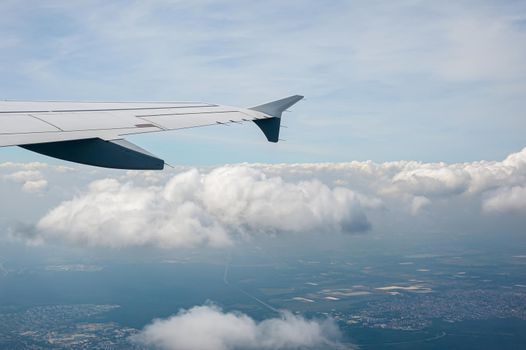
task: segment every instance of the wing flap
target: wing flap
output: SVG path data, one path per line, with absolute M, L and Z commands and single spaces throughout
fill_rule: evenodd
M 121 115 L 108 111 L 103 111 L 101 112 L 73 112 L 51 113 L 32 113 L 33 116 L 58 128 L 62 131 L 94 130 L 107 129 L 132 128 L 141 121 L 132 115 Z
M 171 130 L 202 126 L 233 122 L 238 122 L 244 119 L 252 119 L 253 117 L 238 111 L 226 111 L 222 112 L 217 112 L 190 114 L 166 115 L 146 117 L 140 118 L 160 126 L 166 129 Z
M 0 116 L 0 135 L 14 134 L 19 133 L 28 133 L 41 132 L 60 131 L 56 128 L 49 124 L 30 115 L 26 114 L 4 114 Z

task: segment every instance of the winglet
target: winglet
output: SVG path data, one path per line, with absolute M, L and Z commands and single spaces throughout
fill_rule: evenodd
M 282 112 L 284 111 L 305 97 L 299 95 L 295 95 L 286 98 L 264 104 L 250 108 L 248 108 L 265 114 L 272 117 L 270 118 L 254 120 L 256 124 L 263 132 L 267 138 L 268 141 L 273 142 L 279 142 L 279 137 L 280 127 Z
M 266 114 L 277 118 L 281 118 L 282 112 L 304 98 L 304 96 L 299 95 L 295 95 L 289 97 L 271 102 L 250 108 L 249 109 L 261 112 Z

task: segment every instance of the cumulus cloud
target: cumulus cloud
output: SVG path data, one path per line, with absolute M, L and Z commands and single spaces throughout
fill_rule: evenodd
M 508 212 L 522 214 L 526 214 L 526 187 L 522 186 L 513 186 L 515 187 L 500 189 L 493 193 L 484 201 L 483 205 L 483 209 L 488 212 Z
M 168 248 L 199 245 L 224 246 L 232 244 L 233 235 L 274 234 L 282 232 L 359 232 L 368 230 L 370 225 L 361 203 L 371 205 L 364 196 L 342 187 L 330 187 L 316 179 L 297 181 L 286 181 L 278 176 L 267 176 L 263 171 L 246 166 L 224 166 L 207 173 L 193 169 L 174 176 L 163 186 L 142 186 L 113 179 L 105 179 L 92 182 L 85 193 L 62 203 L 47 214 L 37 224 L 42 239 L 58 239 L 72 242 L 116 247 L 142 245 L 152 245 Z
M 22 187 L 23 191 L 30 193 L 35 192 L 39 192 L 45 188 L 46 188 L 48 184 L 47 180 L 43 179 L 38 179 L 40 180 L 32 180 L 24 182 L 23 186 Z
M 28 181 L 40 179 L 43 176 L 41 172 L 36 170 L 22 170 L 3 176 L 7 179 L 19 182 L 23 182 Z
M 405 189 L 415 194 L 419 193 L 423 194 L 434 195 L 460 194 L 465 193 L 476 194 L 499 187 L 525 183 L 526 179 L 526 148 L 521 151 L 510 155 L 504 160 L 500 162 L 481 161 L 469 163 L 447 164 L 440 163 L 432 164 L 420 164 L 415 167 L 414 165 L 400 172 L 395 178 L 394 184 L 400 189 Z
M 17 182 L 22 184 L 22 190 L 27 193 L 38 192 L 42 190 L 47 187 L 48 182 L 43 178 L 44 176 L 40 170 L 30 170 L 41 168 L 40 163 L 30 163 L 22 169 L 30 169 L 28 170 L 20 170 L 3 176 L 5 179 Z M 9 165 L 11 163 L 6 163 Z
M 8 162 L 2 162 L 4 163 L 0 163 L 0 169 L 10 169 L 31 170 L 35 170 L 48 168 L 49 166 L 47 163 L 37 162 L 22 163 Z
M 451 228 L 448 218 L 454 215 L 471 215 L 474 223 L 479 216 L 497 212 L 518 215 L 525 212 L 526 164 L 526 148 L 499 161 L 481 161 L 449 164 L 400 161 L 381 163 L 370 162 L 285 164 L 246 164 L 225 166 L 211 169 L 180 168 L 171 172 L 130 172 L 115 178 L 92 180 L 104 173 L 95 173 L 84 179 L 91 184 L 74 197 L 58 204 L 38 221 L 35 232 L 28 239 L 33 242 L 54 240 L 86 245 L 118 247 L 135 246 L 155 246 L 167 248 L 198 246 L 226 247 L 241 239 L 265 234 L 276 235 L 287 233 L 313 233 L 363 232 L 375 227 L 404 230 L 415 225 L 408 224 L 404 227 L 392 226 L 397 224 L 421 222 L 420 229 L 435 228 L 439 220 L 443 221 L 441 229 Z M 35 191 L 46 185 L 45 180 L 39 178 L 38 170 L 20 170 L 6 176 L 13 181 L 24 181 L 25 191 Z
M 417 196 L 412 198 L 411 208 L 410 211 L 412 215 L 417 215 L 426 207 L 431 203 L 429 199 L 425 197 L 421 196 Z
M 434 201 L 454 199 L 460 197 L 470 199 L 480 204 L 488 194 L 494 191 L 507 189 L 526 184 L 526 148 L 518 152 L 511 154 L 502 161 L 480 161 L 450 164 L 441 162 L 437 163 L 427 163 L 412 161 L 397 161 L 381 163 L 355 161 L 346 163 L 331 163 L 283 165 L 253 165 L 268 172 L 281 174 L 281 176 L 320 176 L 331 182 L 342 184 L 368 196 L 383 199 L 392 198 L 407 208 L 409 212 L 418 213 L 422 208 L 430 206 Z
M 132 338 L 135 342 L 164 350 L 223 350 L 246 349 L 325 349 L 342 348 L 338 342 L 340 334 L 336 324 L 330 320 L 309 320 L 285 311 L 278 317 L 264 320 L 259 323 L 245 314 L 234 312 L 224 312 L 219 307 L 212 305 L 205 305 L 191 308 L 166 319 L 159 319 L 147 326 L 137 335 Z

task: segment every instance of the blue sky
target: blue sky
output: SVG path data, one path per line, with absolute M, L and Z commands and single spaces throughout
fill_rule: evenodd
M 454 162 L 504 158 L 524 147 L 526 92 L 526 3 L 519 1 L 460 1 L 453 3 L 414 1 L 269 1 L 263 2 L 223 1 L 7 1 L 0 3 L 0 42 L 0 99 L 129 100 L 197 100 L 237 106 L 249 106 L 294 94 L 304 94 L 306 99 L 285 116 L 284 144 L 267 144 L 257 128 L 250 125 L 196 129 L 156 135 L 134 137 L 133 141 L 174 164 L 200 165 L 245 162 L 305 162 L 367 160 L 381 161 L 405 159 Z M 2 160 L 47 160 L 15 148 L 0 149 Z

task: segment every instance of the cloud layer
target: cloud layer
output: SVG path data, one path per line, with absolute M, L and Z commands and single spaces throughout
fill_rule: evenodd
M 168 248 L 201 246 L 226 247 L 241 239 L 263 235 L 300 234 L 326 234 L 364 232 L 371 229 L 407 231 L 438 230 L 457 231 L 454 218 L 470 224 L 474 231 L 483 227 L 477 225 L 482 219 L 504 224 L 509 229 L 518 228 L 526 211 L 526 149 L 510 155 L 502 161 L 483 161 L 450 164 L 403 161 L 380 163 L 371 162 L 283 164 L 245 164 L 224 166 L 212 169 L 180 168 L 170 172 L 140 172 L 116 173 L 119 177 L 108 177 L 108 173 L 82 174 L 89 183 L 72 198 L 69 190 L 62 189 L 65 199 L 43 216 L 32 230 L 18 230 L 28 239 L 34 242 L 56 241 L 95 246 L 123 247 L 132 246 L 154 246 Z M 24 182 L 24 189 L 33 181 L 44 181 L 54 188 L 54 176 L 75 177 L 75 169 L 68 173 L 50 172 L 45 176 L 38 170 L 11 166 L 3 179 L 8 181 Z
M 332 163 L 281 165 L 253 165 L 267 172 L 279 174 L 283 176 L 306 177 L 304 176 L 323 178 L 325 183 L 329 183 L 350 188 L 371 198 L 378 198 L 383 201 L 394 200 L 415 214 L 434 203 L 459 199 L 466 199 L 489 210 L 508 212 L 520 210 L 523 206 L 520 194 L 526 183 L 526 148 L 518 152 L 511 154 L 502 161 L 481 161 L 449 164 L 445 163 L 426 163 L 414 161 L 399 161 L 380 163 L 355 161 L 347 163 Z
M 42 238 L 66 240 L 72 242 L 116 247 L 140 245 L 152 245 L 167 248 L 198 245 L 225 246 L 232 244 L 232 235 L 274 234 L 284 232 L 304 233 L 309 232 L 359 232 L 368 230 L 370 225 L 363 210 L 360 196 L 349 189 L 341 187 L 332 188 L 316 179 L 288 182 L 277 176 L 267 176 L 263 171 L 246 166 L 224 166 L 205 173 L 193 169 L 174 176 L 162 186 L 138 186 L 131 182 L 114 179 L 104 179 L 93 182 L 83 194 L 61 204 L 40 220 L 37 226 Z
M 307 320 L 299 316 L 294 315 L 289 312 L 284 312 L 277 318 L 273 318 L 258 322 L 246 315 L 241 313 L 224 312 L 215 305 L 204 305 L 181 311 L 177 315 L 164 319 L 159 319 L 144 328 L 141 333 L 134 337 L 133 341 L 149 346 L 164 350 L 196 350 L 273 349 L 330 349 L 339 346 L 339 331 L 335 323 L 329 320 Z

